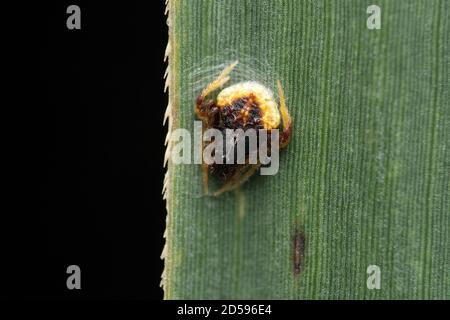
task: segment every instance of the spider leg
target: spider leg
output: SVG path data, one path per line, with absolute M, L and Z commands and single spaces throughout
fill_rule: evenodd
M 207 164 L 203 162 L 202 165 L 202 175 L 203 189 L 205 194 L 208 194 L 209 192 L 209 184 L 208 179 L 209 181 L 208 170 L 208 166 Z
M 279 80 L 277 80 L 278 91 L 280 102 L 280 111 L 283 128 L 283 132 L 280 133 L 280 149 L 285 148 L 289 142 L 291 136 L 292 130 L 292 119 L 290 115 L 286 106 L 285 100 L 284 93 L 283 89 Z
M 214 101 L 210 100 L 206 101 L 202 100 L 201 102 L 200 99 L 199 101 L 200 95 L 198 99 L 197 97 L 197 101 L 194 110 L 197 117 L 198 118 L 204 122 L 208 120 L 208 112 L 214 104 Z
M 238 63 L 238 61 L 235 61 L 230 65 L 223 70 L 215 80 L 208 84 L 206 88 L 204 89 L 200 95 L 203 99 L 210 93 L 215 90 L 222 86 L 227 82 L 229 81 L 230 77 L 228 76 L 229 74 L 235 67 Z
M 224 185 L 213 193 L 213 196 L 217 196 L 223 193 L 234 189 L 238 187 L 244 183 L 246 181 L 258 170 L 261 165 L 261 164 L 257 163 L 259 164 L 248 164 L 246 165 L 235 173 Z
M 195 112 L 200 120 L 206 120 L 208 115 L 208 111 L 210 107 L 215 103 L 211 100 L 206 100 L 207 95 L 213 91 L 224 85 L 225 83 L 229 81 L 230 77 L 228 76 L 230 72 L 234 69 L 238 62 L 236 61 L 230 65 L 223 70 L 215 80 L 210 83 L 202 90 L 201 94 L 197 97 L 195 107 Z
M 203 157 L 204 143 L 203 139 L 201 139 L 202 160 L 201 166 L 202 170 L 202 175 L 203 189 L 205 194 L 207 194 L 209 193 L 208 182 L 208 177 L 209 179 L 208 172 L 208 164 L 204 161 Z M 205 127 L 206 125 L 204 120 L 202 123 L 202 138 L 203 136 L 203 132 L 205 131 Z

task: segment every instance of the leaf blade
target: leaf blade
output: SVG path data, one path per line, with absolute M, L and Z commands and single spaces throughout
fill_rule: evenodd
M 449 270 L 449 145 L 448 72 L 449 68 L 448 5 L 443 1 L 379 2 L 382 9 L 382 30 L 370 31 L 366 28 L 366 4 L 359 1 L 334 2 L 328 1 L 170 1 L 170 42 L 169 74 L 172 126 L 193 129 L 193 103 L 200 89 L 208 83 L 204 70 L 219 70 L 218 65 L 237 59 L 256 69 L 255 75 L 269 82 L 280 79 L 286 92 L 287 103 L 294 120 L 294 136 L 287 150 L 280 155 L 280 172 L 272 177 L 255 176 L 240 189 L 217 198 L 201 197 L 200 166 L 169 164 L 168 187 L 168 226 L 165 289 L 165 298 L 227 299 L 232 298 L 330 299 L 345 298 L 449 298 L 450 284 L 442 270 Z M 304 268 L 297 276 L 294 271 L 294 233 L 301 229 L 305 236 Z M 379 265 L 382 271 L 382 290 L 368 290 L 366 268 L 372 264 Z

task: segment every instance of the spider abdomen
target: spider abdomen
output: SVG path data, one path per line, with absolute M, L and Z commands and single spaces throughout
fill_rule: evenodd
M 274 99 L 272 92 L 260 83 L 253 81 L 248 81 L 235 84 L 222 90 L 217 97 L 217 106 L 221 111 L 223 126 L 231 129 L 236 128 L 258 128 L 271 129 L 278 128 L 280 123 L 280 116 L 277 104 Z
M 263 129 L 263 124 L 259 104 L 253 95 L 248 95 L 250 96 L 238 98 L 229 105 L 222 107 L 221 112 L 222 128 L 235 129 Z

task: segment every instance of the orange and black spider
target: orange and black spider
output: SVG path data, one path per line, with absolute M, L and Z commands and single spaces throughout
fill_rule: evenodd
M 216 99 L 207 99 L 208 95 L 222 86 L 230 80 L 229 75 L 238 63 L 237 61 L 224 69 L 217 78 L 206 86 L 196 100 L 195 107 L 196 116 L 203 122 L 203 130 L 213 128 L 223 131 L 227 129 L 266 129 L 269 133 L 271 129 L 279 129 L 282 124 L 283 130 L 279 135 L 279 143 L 280 149 L 285 148 L 289 142 L 292 131 L 292 121 L 285 103 L 284 94 L 280 81 L 277 81 L 280 109 L 277 105 L 272 92 L 260 83 L 253 81 L 240 82 L 221 90 Z M 224 185 L 212 194 L 216 196 L 224 192 L 237 188 L 259 169 L 262 163 L 251 164 L 247 162 L 243 164 L 219 164 L 215 163 L 208 165 L 203 160 L 202 167 L 204 191 L 208 194 L 208 175 L 212 174 L 224 181 Z

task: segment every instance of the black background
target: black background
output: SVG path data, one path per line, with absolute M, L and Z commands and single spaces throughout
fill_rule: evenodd
M 122 298 L 162 299 L 163 293 L 159 285 L 163 264 L 159 257 L 162 252 L 166 210 L 161 195 L 164 170 L 162 166 L 166 128 L 162 124 L 167 98 L 163 91 L 164 84 L 163 77 L 166 65 L 163 61 L 167 37 L 167 27 L 163 1 L 84 2 L 80 1 L 52 1 L 41 5 L 43 25 L 39 25 L 39 69 L 38 97 L 34 98 L 33 126 L 30 131 L 29 175 L 26 185 L 33 195 L 26 197 L 28 216 L 19 209 L 14 215 L 22 221 L 16 240 L 23 245 L 15 247 L 15 257 L 4 262 L 15 271 L 7 276 L 13 285 L 5 293 L 11 297 L 73 299 Z M 81 268 L 81 290 L 68 290 L 66 286 L 66 268 L 73 263 Z M 67 7 L 73 3 L 81 7 L 81 30 L 70 30 L 66 27 Z

